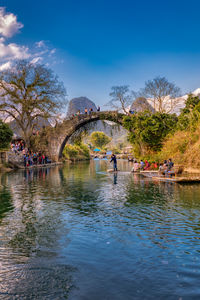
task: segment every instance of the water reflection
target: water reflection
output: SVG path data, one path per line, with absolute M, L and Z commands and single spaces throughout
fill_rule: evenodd
M 117 184 L 117 173 L 114 172 L 113 176 L 114 182 L 114 184 Z
M 119 168 L 123 172 L 113 173 L 107 173 L 108 161 L 96 161 L 90 163 L 68 164 L 63 167 L 33 169 L 6 175 L 1 177 L 0 186 L 0 294 L 2 299 L 67 299 L 141 299 L 177 299 L 181 297 L 191 299 L 199 298 L 200 292 L 198 281 L 200 270 L 199 254 L 200 250 L 200 212 L 199 185 L 186 186 L 177 184 L 153 182 L 149 179 L 125 172 L 131 169 L 131 165 L 124 162 L 118 162 Z
M 4 186 L 0 188 L 0 223 L 1 221 L 1 220 L 5 215 L 6 214 L 13 209 L 13 207 L 11 199 L 11 194 L 9 190 L 9 189 Z

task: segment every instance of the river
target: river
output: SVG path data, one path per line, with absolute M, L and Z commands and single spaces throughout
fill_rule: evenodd
M 110 162 L 102 161 L 91 161 L 48 168 L 22 171 L 1 175 L 0 180 L 0 299 L 82 299 L 87 300 L 172 299 L 200 299 L 200 185 L 182 185 L 170 183 L 156 183 L 147 178 L 125 172 L 131 169 L 131 163 L 123 161 L 118 162 L 120 171 L 116 174 L 106 172 Z

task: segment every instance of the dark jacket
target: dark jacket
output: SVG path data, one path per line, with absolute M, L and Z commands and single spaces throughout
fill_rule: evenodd
M 114 161 L 112 162 L 116 163 L 117 161 L 117 159 L 115 155 L 112 155 L 111 158 L 110 162 Z

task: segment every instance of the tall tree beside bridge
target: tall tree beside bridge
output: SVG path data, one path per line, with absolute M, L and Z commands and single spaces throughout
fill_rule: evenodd
M 65 103 L 66 92 L 62 82 L 59 81 L 57 76 L 49 69 L 42 65 L 36 64 L 38 65 L 33 64 L 28 61 L 21 61 L 16 62 L 15 66 L 11 69 L 0 73 L 0 113 L 11 120 L 15 120 L 16 124 L 21 130 L 23 138 L 28 146 L 30 146 L 30 139 L 36 125 L 37 127 L 38 118 L 46 119 L 56 119 L 61 111 L 61 109 Z
M 121 86 L 113 86 L 111 89 L 111 93 L 109 94 L 111 98 L 107 105 L 113 108 L 118 111 L 122 111 L 124 114 L 128 115 L 129 113 L 129 108 L 131 104 L 132 100 L 132 96 L 128 85 L 125 85 Z
M 152 104 L 154 111 L 157 111 L 161 113 L 170 113 L 174 111 L 178 104 L 180 99 L 178 98 L 180 95 L 180 88 L 175 85 L 174 83 L 170 82 L 164 77 L 162 77 L 158 76 L 152 80 L 149 80 L 145 82 L 145 87 L 139 92 L 140 96 L 147 98 Z

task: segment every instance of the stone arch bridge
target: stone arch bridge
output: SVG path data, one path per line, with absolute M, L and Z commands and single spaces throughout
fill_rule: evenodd
M 49 156 L 55 161 L 59 161 L 60 158 L 61 160 L 63 150 L 65 146 L 65 145 L 74 132 L 75 132 L 83 126 L 89 123 L 100 120 L 106 120 L 114 122 L 119 124 L 122 125 L 123 119 L 124 114 L 116 112 L 117 111 L 105 111 L 103 112 L 94 112 L 90 115 L 86 115 L 82 114 L 78 116 L 73 117 L 72 119 L 64 120 L 63 123 L 59 124 L 50 131 L 47 138 L 47 145 Z

